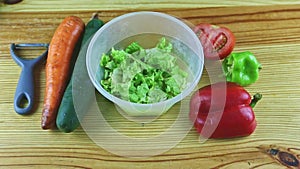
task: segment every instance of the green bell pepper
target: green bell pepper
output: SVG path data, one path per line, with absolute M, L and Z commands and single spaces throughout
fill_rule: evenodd
M 226 79 L 226 80 L 230 82 L 234 82 L 242 86 L 246 86 L 256 82 L 259 76 L 259 71 L 262 67 L 261 65 L 256 58 L 251 52 L 247 51 L 243 52 L 235 53 L 232 53 L 227 57 L 223 60 L 222 64 L 223 72 L 225 73 Z

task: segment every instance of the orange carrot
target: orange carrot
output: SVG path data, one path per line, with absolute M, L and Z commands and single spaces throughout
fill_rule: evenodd
M 48 55 L 46 65 L 46 86 L 44 99 L 44 103 L 41 122 L 42 129 L 50 129 L 55 127 L 55 123 L 58 110 L 64 91 L 68 82 L 71 70 L 71 66 L 72 58 L 76 45 L 79 41 L 84 31 L 85 25 L 83 21 L 78 17 L 74 16 L 70 16 L 65 18 L 56 30 L 53 36 L 49 46 Z

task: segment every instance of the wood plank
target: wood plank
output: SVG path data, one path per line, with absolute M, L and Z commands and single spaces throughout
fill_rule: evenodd
M 48 43 L 57 25 L 68 15 L 77 15 L 87 22 L 93 12 L 100 11 L 100 17 L 106 22 L 119 15 L 136 10 L 138 7 L 127 9 L 126 5 L 120 5 L 119 10 L 109 10 L 103 11 L 91 8 L 73 11 L 71 6 L 63 12 L 49 12 L 42 8 L 43 12 L 20 12 L 15 13 L 5 12 L 0 12 L 0 99 L 0 168 L 121 168 L 254 168 L 286 168 L 267 153 L 267 146 L 276 145 L 281 151 L 290 151 L 299 157 L 300 151 L 299 135 L 300 127 L 299 105 L 300 99 L 299 81 L 300 75 L 300 62 L 298 54 L 300 46 L 300 5 L 286 5 L 270 6 L 198 8 L 194 7 L 164 9 L 164 5 L 158 9 L 153 6 L 148 8 L 157 11 L 161 11 L 184 19 L 194 24 L 206 22 L 227 26 L 234 32 L 237 40 L 235 51 L 252 51 L 263 65 L 259 82 L 245 88 L 252 93 L 259 92 L 263 94 L 263 99 L 255 108 L 258 126 L 254 134 L 248 137 L 231 139 L 209 140 L 201 144 L 195 130 L 191 130 L 183 140 L 174 148 L 158 156 L 143 158 L 126 158 L 117 156 L 96 145 L 90 139 L 81 128 L 70 134 L 66 134 L 56 131 L 42 131 L 40 127 L 40 121 L 44 91 L 45 77 L 43 65 L 36 70 L 37 104 L 35 113 L 28 116 L 19 116 L 14 112 L 12 100 L 21 69 L 12 60 L 9 53 L 9 43 L 37 42 Z M 156 135 L 172 124 L 179 107 L 175 105 L 170 112 L 154 122 L 144 126 L 128 121 L 116 112 L 107 112 L 103 114 L 115 129 L 130 137 L 147 137 Z M 42 50 L 19 53 L 28 58 L 41 54 Z M 112 104 L 99 95 L 98 102 L 107 106 L 108 109 L 114 109 Z M 202 86 L 209 83 L 209 76 L 205 72 L 198 86 Z M 126 144 L 122 142 L 114 146 L 117 147 Z M 24 3 L 38 3 L 36 0 Z M 33 9 L 24 8 L 24 11 Z M 110 139 L 106 137 L 102 139 Z
M 205 0 L 200 2 L 193 0 L 174 0 L 170 1 L 158 0 L 153 1 L 145 0 L 134 0 L 130 1 L 114 0 L 115 1 L 99 0 L 95 1 L 91 0 L 80 1 L 74 0 L 68 0 L 63 3 L 58 0 L 45 1 L 33 0 L 23 0 L 21 3 L 13 5 L 5 5 L 0 2 L 0 11 L 5 12 L 30 12 L 53 11 L 74 11 L 97 10 L 103 11 L 120 10 L 128 10 L 126 11 L 135 10 L 144 10 L 163 9 L 167 9 L 194 8 L 220 7 L 229 6 L 229 7 L 236 6 L 253 6 L 276 5 L 293 5 L 300 4 L 300 1 L 290 0 L 283 1 L 279 0 L 273 0 L 263 1 L 257 0 L 239 1 L 231 0 L 227 1 L 209 0 Z

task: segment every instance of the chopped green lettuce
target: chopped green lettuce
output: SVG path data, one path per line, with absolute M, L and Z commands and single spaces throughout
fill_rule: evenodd
M 161 38 L 159 42 L 156 46 L 156 48 L 165 52 L 170 53 L 172 51 L 173 47 L 172 43 L 169 42 L 165 39 L 167 38 L 162 37 L 164 38 Z
M 123 50 L 116 50 L 112 48 L 109 54 L 103 54 L 101 58 L 100 65 L 104 70 L 103 78 L 100 82 L 103 88 L 112 94 L 122 99 L 137 103 L 141 103 L 143 104 L 159 102 L 173 97 L 177 95 L 186 87 L 188 74 L 179 67 L 176 63 L 176 58 L 172 51 L 173 47 L 172 44 L 163 37 L 158 43 L 155 48 L 147 49 L 142 48 L 137 42 L 133 42 Z
M 134 53 L 135 52 L 139 51 L 143 49 L 137 42 L 134 42 L 132 43 L 128 46 L 125 48 L 125 52 L 129 53 L 130 54 Z

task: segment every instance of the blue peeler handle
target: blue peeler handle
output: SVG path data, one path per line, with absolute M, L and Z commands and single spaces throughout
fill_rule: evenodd
M 48 50 L 48 44 L 38 43 L 18 44 L 14 44 L 13 42 L 10 47 L 10 52 L 13 59 L 22 69 L 21 73 L 16 90 L 14 98 L 14 108 L 17 113 L 23 115 L 28 114 L 32 111 L 34 103 L 34 89 L 35 91 L 34 82 L 34 67 L 38 64 L 45 60 L 47 56 Z M 43 47 L 47 48 L 47 50 L 40 56 L 34 59 L 23 59 L 16 55 L 15 51 L 16 49 L 29 48 L 35 48 L 37 47 Z

